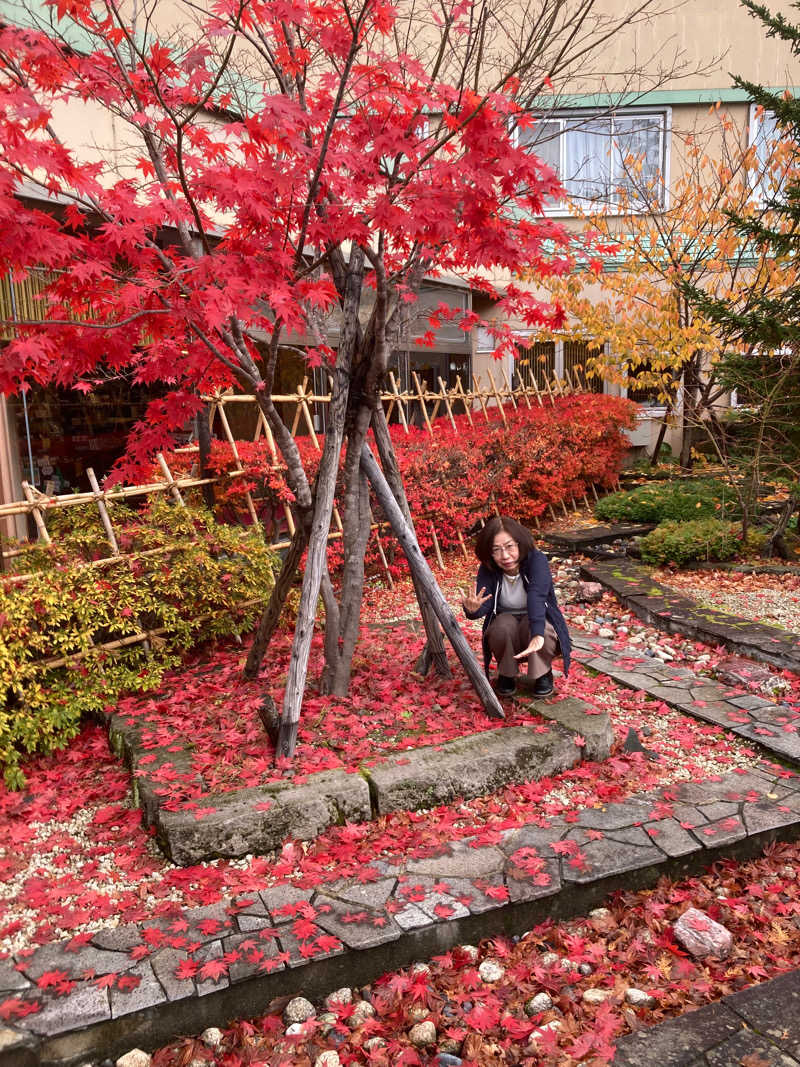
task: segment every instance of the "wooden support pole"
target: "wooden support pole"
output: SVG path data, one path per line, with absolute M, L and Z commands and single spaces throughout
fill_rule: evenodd
M 235 464 L 239 471 L 243 471 L 244 469 L 241 463 L 236 443 L 228 422 L 224 407 L 224 403 L 222 397 L 219 404 L 219 413 L 225 435 L 231 448 Z M 260 522 L 258 518 L 250 492 L 248 489 L 245 493 L 245 499 L 252 522 L 256 527 L 260 527 Z

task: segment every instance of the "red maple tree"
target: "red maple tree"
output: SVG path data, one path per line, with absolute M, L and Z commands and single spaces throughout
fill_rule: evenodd
M 124 473 L 132 473 L 202 406 L 202 395 L 231 386 L 253 392 L 286 464 L 297 530 L 247 663 L 254 676 L 305 547 L 308 554 L 283 711 L 280 753 L 293 751 L 318 596 L 325 597 L 328 639 L 324 686 L 339 693 L 346 689 L 357 633 L 369 512 L 368 476 L 412 561 L 427 632 L 440 670 L 446 670 L 439 625 L 443 625 L 489 713 L 503 714 L 419 552 L 378 394 L 388 360 L 425 276 L 454 272 L 497 300 L 494 330 L 499 353 L 514 345 L 506 319 L 528 326 L 557 325 L 560 314 L 513 281 L 523 267 L 543 273 L 568 269 L 564 233 L 541 213 L 544 201 L 558 194 L 556 175 L 517 143 L 515 130 L 529 121 L 529 105 L 629 19 L 629 11 L 596 24 L 591 2 L 487 5 L 467 0 L 396 7 L 382 0 L 220 0 L 212 5 L 122 7 L 114 0 L 58 0 L 48 5 L 49 25 L 0 25 L 0 274 L 18 278 L 34 267 L 44 280 L 44 316 L 12 319 L 15 335 L 4 351 L 0 388 L 15 391 L 39 381 L 90 391 L 108 373 L 169 387 L 131 434 Z M 271 397 L 280 348 L 299 336 L 317 339 L 302 354 L 329 374 L 332 393 L 323 455 L 314 489 Z M 338 602 L 327 572 L 325 553 L 336 477 L 344 448 L 344 557 Z M 115 124 L 115 145 L 81 152 L 62 130 L 65 115 Z M 365 444 L 371 427 L 383 470 Z M 471 330 L 479 320 L 469 313 L 458 324 Z M 499 290 L 490 279 L 501 274 L 511 279 Z M 325 342 L 335 326 L 338 346 Z

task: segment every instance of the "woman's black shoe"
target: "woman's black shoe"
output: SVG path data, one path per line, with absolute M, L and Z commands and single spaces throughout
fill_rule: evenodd
M 552 669 L 535 680 L 533 688 L 533 692 L 535 696 L 543 697 L 550 695 L 554 690 Z
M 514 677 L 499 675 L 497 681 L 497 693 L 504 696 L 512 696 L 516 691 L 516 682 Z

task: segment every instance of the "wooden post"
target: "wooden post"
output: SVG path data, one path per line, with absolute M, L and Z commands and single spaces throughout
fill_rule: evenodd
M 458 531 L 458 537 L 461 548 L 465 559 L 469 559 L 469 555 L 462 535 L 460 531 Z

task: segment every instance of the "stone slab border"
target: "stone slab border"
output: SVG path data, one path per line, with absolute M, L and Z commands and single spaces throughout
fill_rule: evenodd
M 112 715 L 108 724 L 111 749 L 124 757 L 131 768 L 134 800 L 140 805 L 146 825 L 155 826 L 157 839 L 165 854 L 180 866 L 220 857 L 237 858 L 253 853 L 266 853 L 278 848 L 288 838 L 310 841 L 331 826 L 352 822 L 365 822 L 394 810 L 418 810 L 495 792 L 505 786 L 561 773 L 587 758 L 605 760 L 615 739 L 608 713 L 589 714 L 584 703 L 574 698 L 530 702 L 532 707 L 551 723 L 543 733 L 525 726 L 497 728 L 436 745 L 412 749 L 353 771 L 338 769 L 309 774 L 300 784 L 290 780 L 216 794 L 205 789 L 202 779 L 193 774 L 190 748 L 173 744 L 155 749 L 147 745 L 147 719 Z M 188 810 L 170 810 L 161 802 L 162 787 L 152 774 L 167 765 L 202 789 Z M 583 748 L 575 743 L 576 733 L 586 739 Z
M 687 715 L 721 727 L 759 747 L 776 760 L 800 764 L 800 718 L 795 718 L 787 707 L 753 694 L 731 696 L 731 686 L 718 683 L 709 678 L 698 677 L 694 672 L 644 656 L 632 646 L 616 650 L 609 639 L 573 635 L 574 656 L 586 666 L 608 676 L 614 681 L 634 690 L 642 690 L 650 696 Z
M 800 636 L 711 608 L 702 607 L 692 600 L 669 589 L 652 579 L 646 569 L 626 558 L 614 558 L 581 564 L 580 575 L 582 579 L 599 583 L 613 591 L 625 606 L 645 622 L 668 632 L 678 633 L 713 644 L 723 644 L 738 653 L 780 668 L 800 672 Z
M 660 1067 L 722 1067 L 749 1062 L 786 1067 L 800 1064 L 800 971 L 795 970 L 768 981 L 752 986 L 678 1017 L 625 1036 L 617 1044 L 614 1067 L 640 1067 L 644 1064 L 656 1064 Z
M 453 841 L 436 855 L 392 864 L 378 860 L 360 877 L 305 890 L 285 885 L 147 922 L 103 929 L 86 944 L 52 943 L 24 957 L 0 961 L 0 1003 L 11 998 L 22 1007 L 38 1001 L 38 1011 L 14 1015 L 0 1034 L 0 1067 L 76 1065 L 98 1055 L 113 1057 L 134 1046 L 150 1049 L 177 1036 L 264 1011 L 271 998 L 301 993 L 315 999 L 342 985 L 362 985 L 388 971 L 488 936 L 520 934 L 545 918 L 562 919 L 599 906 L 611 891 L 649 887 L 665 876 L 679 878 L 699 873 L 719 857 L 745 859 L 760 853 L 768 842 L 800 838 L 800 776 L 763 765 L 707 781 L 682 783 L 605 806 L 577 811 L 575 821 L 548 817 L 504 833 L 495 846 Z M 210 973 L 178 971 L 187 962 L 213 965 Z M 304 911 L 315 931 L 300 931 L 294 922 Z M 47 974 L 43 989 L 36 982 Z

